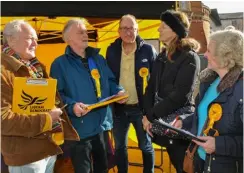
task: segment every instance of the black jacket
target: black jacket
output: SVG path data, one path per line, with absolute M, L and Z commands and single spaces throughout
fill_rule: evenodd
M 219 96 L 209 105 L 208 109 L 210 109 L 213 104 L 216 103 L 220 105 L 222 109 L 222 116 L 220 120 L 214 123 L 213 128 L 219 131 L 219 136 L 215 137 L 216 143 L 216 149 L 215 153 L 211 155 L 207 154 L 205 162 L 205 173 L 209 165 L 210 167 L 211 173 L 243 173 L 243 73 L 241 68 L 237 68 L 229 72 L 221 81 L 218 87 L 218 91 L 220 92 Z M 194 114 L 186 117 L 182 116 L 183 120 L 183 128 L 190 130 L 193 134 L 197 134 L 198 124 L 198 120 L 197 109 L 199 104 L 203 98 L 205 93 L 213 81 L 217 78 L 217 74 L 215 72 L 205 69 L 201 74 L 201 81 L 199 94 L 196 99 L 196 109 Z
M 138 98 L 140 107 L 143 108 L 143 81 L 139 74 L 139 70 L 143 67 L 146 67 L 149 71 L 151 75 L 152 70 L 152 67 L 153 63 L 157 56 L 157 53 L 153 46 L 150 45 L 144 42 L 145 41 L 138 36 L 137 35 L 136 41 L 137 45 L 137 49 L 135 53 L 135 79 Z M 120 79 L 120 74 L 121 56 L 122 50 L 121 43 L 122 45 L 122 40 L 123 39 L 119 38 L 109 46 L 107 50 L 106 57 L 107 63 L 110 68 L 114 74 L 118 84 Z M 149 74 L 148 79 L 149 81 L 150 76 Z
M 154 64 L 152 75 L 150 79 L 144 99 L 144 107 L 147 117 L 149 121 L 153 121 L 155 119 L 166 116 L 172 113 L 178 109 L 184 106 L 193 105 L 192 97 L 194 86 L 196 82 L 200 69 L 200 60 L 198 56 L 194 51 L 181 50 L 177 50 L 172 56 L 172 62 L 168 60 L 165 52 L 161 53 L 157 58 Z M 158 90 L 158 96 L 164 100 L 155 105 L 155 94 Z

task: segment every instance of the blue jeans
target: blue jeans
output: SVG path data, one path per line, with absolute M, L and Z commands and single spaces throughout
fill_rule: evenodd
M 153 150 L 151 139 L 149 135 L 144 131 L 142 121 L 142 113 L 139 108 L 138 106 L 123 106 L 123 108 L 117 108 L 117 106 L 115 110 L 114 121 L 114 126 L 113 131 L 115 142 L 115 150 L 116 162 L 118 170 L 118 173 L 128 173 L 128 154 L 127 150 L 128 138 L 128 132 L 130 124 L 131 123 L 132 123 L 135 129 L 138 141 L 139 148 L 142 150 L 143 162 L 144 168 L 143 173 L 153 173 L 154 171 L 154 148 Z
M 56 160 L 56 154 L 55 156 L 51 156 L 35 162 L 21 166 L 9 166 L 9 173 L 53 173 L 54 167 Z

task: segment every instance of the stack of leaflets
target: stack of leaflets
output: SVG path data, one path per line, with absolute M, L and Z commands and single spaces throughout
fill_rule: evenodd
M 178 133 L 178 135 L 182 136 L 187 139 L 189 140 L 193 140 L 193 139 L 200 142 L 206 142 L 200 139 L 196 136 L 188 131 L 185 131 L 187 130 L 177 128 L 166 122 L 161 119 L 158 120 L 156 120 L 153 122 L 157 124 L 157 131 L 165 131 L 165 129 L 169 129 L 170 131 L 174 131 L 171 133 Z
M 116 95 L 112 95 L 112 96 L 105 98 L 94 104 L 88 105 L 87 109 L 90 110 L 100 107 L 105 106 L 114 102 L 115 102 L 125 99 L 129 97 L 129 95 L 124 95 L 120 96 Z

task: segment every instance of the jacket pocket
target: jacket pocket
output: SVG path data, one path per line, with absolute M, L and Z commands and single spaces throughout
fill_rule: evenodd
M 225 157 L 226 158 L 222 158 L 216 157 L 215 156 L 210 159 L 212 159 L 211 168 L 211 172 L 214 173 L 233 173 L 237 172 L 237 168 L 236 161 L 234 159 Z

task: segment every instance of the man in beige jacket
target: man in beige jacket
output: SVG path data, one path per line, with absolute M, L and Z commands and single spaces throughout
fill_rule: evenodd
M 73 140 L 80 140 L 76 132 L 72 126 L 65 112 L 64 112 L 59 108 L 55 108 L 47 113 L 43 113 L 32 116 L 24 115 L 12 112 L 13 90 L 13 83 L 14 77 L 46 78 L 48 78 L 45 68 L 37 59 L 35 56 L 35 51 L 37 47 L 37 35 L 34 29 L 26 22 L 22 20 L 17 20 L 7 23 L 3 32 L 3 42 L 1 58 L 1 136 L 2 140 L 1 151 L 5 162 L 9 167 L 9 173 L 52 173 L 56 159 L 56 155 L 62 153 L 56 138 L 57 132 L 64 133 L 64 139 Z M 55 129 L 55 132 L 52 125 L 58 124 Z M 62 105 L 56 105 L 56 107 L 60 107 Z M 62 124 L 64 130 L 61 129 Z M 62 118 L 64 121 L 60 122 Z M 60 99 L 58 99 L 60 104 Z

